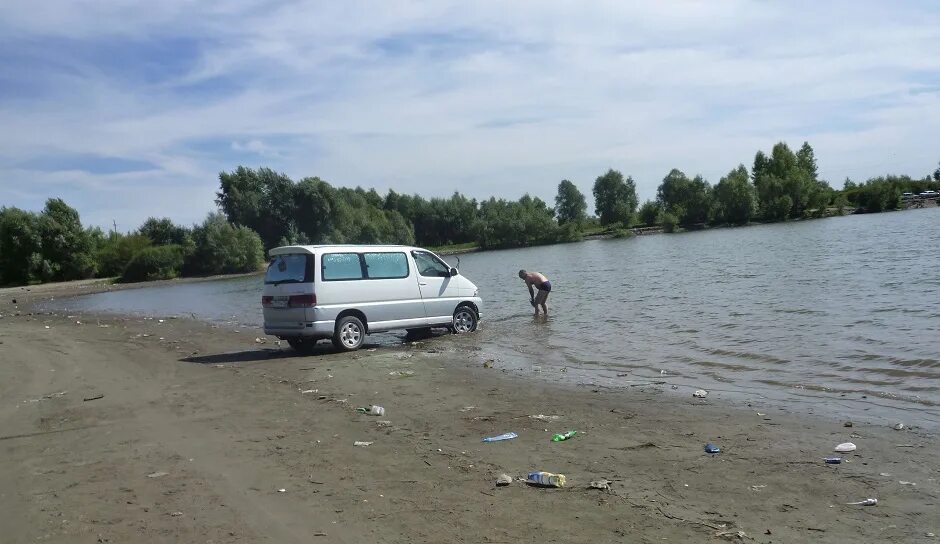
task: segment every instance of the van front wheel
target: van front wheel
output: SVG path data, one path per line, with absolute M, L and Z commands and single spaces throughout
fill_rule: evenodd
M 361 320 L 354 316 L 345 316 L 337 322 L 333 338 L 333 344 L 338 349 L 346 351 L 353 351 L 358 349 L 362 346 L 365 336 L 365 328 Z
M 477 328 L 478 318 L 473 309 L 467 306 L 462 306 L 457 308 L 453 317 L 452 328 L 455 333 L 460 334 L 472 332 Z

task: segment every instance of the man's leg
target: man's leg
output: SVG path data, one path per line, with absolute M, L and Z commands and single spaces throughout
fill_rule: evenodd
M 547 316 L 547 311 L 546 302 L 548 295 L 548 291 L 542 290 L 540 289 L 538 292 L 535 300 L 537 305 L 536 308 L 536 315 L 538 315 L 538 306 L 540 305 L 543 311 Z

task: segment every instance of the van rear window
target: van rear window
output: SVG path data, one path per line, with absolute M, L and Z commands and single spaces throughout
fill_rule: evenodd
M 264 283 L 277 285 L 284 283 L 298 283 L 311 282 L 314 280 L 313 273 L 313 267 L 309 266 L 308 262 L 312 262 L 313 255 L 307 254 L 285 254 L 283 255 L 277 255 L 272 258 L 267 268 Z

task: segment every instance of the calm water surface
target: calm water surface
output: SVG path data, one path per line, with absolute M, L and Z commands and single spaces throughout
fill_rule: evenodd
M 431 341 L 481 351 L 504 368 L 538 378 L 621 387 L 658 380 L 680 387 L 674 394 L 688 397 L 692 387 L 709 389 L 714 397 L 757 401 L 791 409 L 847 417 L 865 414 L 878 421 L 897 421 L 940 429 L 940 260 L 936 243 L 940 236 L 940 208 L 812 221 L 480 253 L 462 256 L 460 270 L 478 285 L 486 303 L 481 331 L 466 337 L 440 337 Z M 195 313 L 197 317 L 242 326 L 260 325 L 260 277 L 113 292 L 78 298 L 67 303 L 71 309 L 162 315 Z M 548 319 L 533 320 L 526 290 L 515 274 L 521 268 L 544 272 L 553 282 Z M 374 338 L 380 343 L 400 343 L 400 335 L 383 334 Z

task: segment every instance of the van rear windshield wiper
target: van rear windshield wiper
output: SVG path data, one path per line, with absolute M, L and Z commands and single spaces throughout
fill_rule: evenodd
M 303 281 L 301 280 L 296 279 L 290 278 L 292 279 L 277 280 L 270 283 L 271 284 L 276 286 L 279 285 L 286 283 L 300 283 Z

